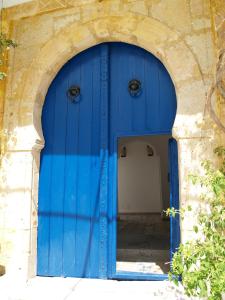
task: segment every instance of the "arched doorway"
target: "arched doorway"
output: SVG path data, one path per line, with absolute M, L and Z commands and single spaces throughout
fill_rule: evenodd
M 39 189 L 38 252 L 38 275 L 49 276 L 62 276 L 104 278 L 163 278 L 157 275 L 120 272 L 116 271 L 116 260 L 118 184 L 117 179 L 118 172 L 117 168 L 119 139 L 127 137 L 170 135 L 176 113 L 176 99 L 174 87 L 167 71 L 159 60 L 143 49 L 123 43 L 105 43 L 91 48 L 81 53 L 69 61 L 59 72 L 49 88 L 43 111 L 42 119 L 43 131 L 46 143 L 41 156 Z M 172 244 L 177 244 L 173 233 L 179 231 L 174 226 L 170 226 Z M 178 181 L 176 176 L 172 177 L 177 179 L 169 184 L 174 186 L 173 193 L 176 194 Z M 175 145 L 172 153 L 177 164 L 176 149 Z

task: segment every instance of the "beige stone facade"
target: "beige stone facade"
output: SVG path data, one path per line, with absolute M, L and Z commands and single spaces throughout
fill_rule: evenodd
M 4 149 L 1 168 L 0 215 L 0 265 L 5 266 L 7 275 L 19 278 L 28 278 L 36 275 L 38 182 L 40 151 L 44 146 L 41 122 L 41 111 L 49 85 L 61 67 L 72 57 L 83 50 L 100 43 L 108 41 L 121 41 L 139 46 L 154 54 L 167 68 L 175 85 L 177 98 L 177 113 L 173 129 L 173 136 L 178 140 L 179 158 L 180 203 L 183 206 L 190 204 L 194 207 L 199 207 L 199 190 L 188 181 L 188 173 L 201 170 L 200 164 L 203 159 L 211 157 L 213 148 L 224 141 L 224 135 L 206 110 L 207 96 L 215 80 L 218 51 L 224 47 L 224 24 L 221 20 L 224 16 L 222 1 L 198 0 L 47 0 L 39 0 L 15 6 L 4 11 L 4 28 L 19 45 L 9 56 L 5 93 L 1 95 L 0 113 L 3 118 L 3 129 L 7 136 L 1 141 Z M 195 221 L 194 215 L 189 213 L 181 224 L 182 240 L 186 240 L 193 236 L 192 226 Z M 214 92 L 214 108 L 218 118 L 224 115 Z

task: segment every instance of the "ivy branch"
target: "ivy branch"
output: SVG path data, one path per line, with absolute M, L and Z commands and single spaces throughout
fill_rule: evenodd
M 180 245 L 173 257 L 171 266 L 170 279 L 178 284 L 178 278 L 182 278 L 182 284 L 188 296 L 195 296 L 211 300 L 221 300 L 225 292 L 225 147 L 217 147 L 214 152 L 220 157 L 220 167 L 216 169 L 210 161 L 203 162 L 202 165 L 205 171 L 205 175 L 201 176 L 197 174 L 191 176 L 193 184 L 199 184 L 207 189 L 207 193 L 201 196 L 208 208 L 200 210 L 198 216 L 198 224 L 193 227 L 194 233 L 200 233 L 195 239 Z M 167 213 L 173 216 L 180 212 L 170 208 Z

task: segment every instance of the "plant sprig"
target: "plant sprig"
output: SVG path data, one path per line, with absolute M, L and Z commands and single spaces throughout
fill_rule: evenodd
M 18 46 L 13 40 L 7 38 L 6 34 L 2 33 L 0 33 L 0 65 L 1 67 L 4 63 L 5 59 L 5 52 L 9 50 Z M 0 80 L 3 80 L 7 75 L 6 73 L 1 70 L 0 73 Z
M 195 175 L 189 176 L 194 184 L 199 184 L 208 189 L 207 195 L 201 197 L 208 204 L 209 209 L 202 209 L 198 215 L 198 225 L 194 225 L 193 231 L 197 233 L 201 232 L 200 236 L 194 240 L 181 244 L 173 257 L 169 278 L 177 284 L 177 278 L 181 277 L 184 288 L 187 295 L 200 297 L 212 300 L 221 300 L 223 292 L 225 294 L 225 148 L 221 146 L 215 149 L 214 153 L 220 157 L 220 166 L 216 169 L 210 161 L 206 161 L 202 163 L 205 173 L 203 176 Z M 179 212 L 171 209 L 167 212 L 174 216 Z

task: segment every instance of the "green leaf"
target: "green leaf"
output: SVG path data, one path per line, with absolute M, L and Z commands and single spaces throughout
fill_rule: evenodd
M 193 229 L 195 233 L 198 233 L 198 226 L 194 225 L 196 226 L 193 226 Z
M 216 147 L 215 152 L 220 158 L 220 165 L 215 167 L 212 162 L 208 161 L 201 162 L 206 174 L 200 176 L 196 174 L 189 176 L 194 184 L 198 184 L 205 188 L 207 192 L 201 196 L 201 200 L 207 204 L 207 209 L 202 209 L 197 215 L 199 224 L 193 225 L 193 229 L 197 234 L 200 230 L 202 235 L 194 240 L 180 245 L 172 260 L 172 270 L 169 278 L 176 283 L 177 276 L 181 276 L 185 292 L 188 296 L 201 297 L 211 300 L 221 300 L 225 289 L 225 201 L 225 147 Z M 170 208 L 169 214 L 182 214 L 182 212 Z M 189 205 L 186 210 L 192 210 Z
M 2 72 L 0 72 L 0 80 L 2 80 L 7 76 L 6 73 Z
M 2 33 L 0 33 L 0 66 L 4 65 L 5 59 L 4 53 L 12 48 L 14 48 L 18 46 L 13 40 L 7 38 L 6 34 Z M 0 80 L 3 80 L 6 76 L 6 74 L 4 72 L 0 71 Z
M 187 208 L 188 211 L 192 211 L 192 208 L 189 204 Z

